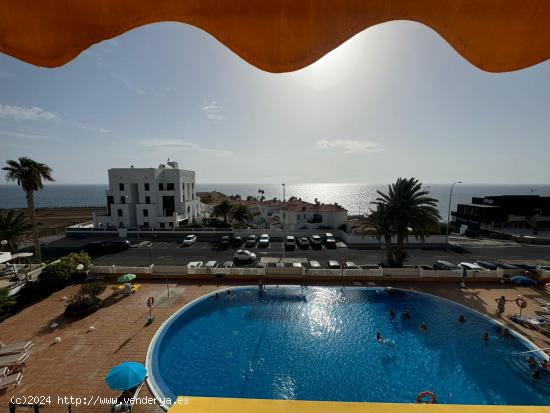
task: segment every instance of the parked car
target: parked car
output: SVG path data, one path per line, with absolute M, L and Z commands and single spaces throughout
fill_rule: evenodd
M 231 243 L 231 238 L 229 235 L 225 235 L 221 237 L 219 245 L 220 248 L 228 248 Z
M 424 270 L 434 270 L 434 267 L 429 265 L 419 265 L 418 267 Z
M 270 243 L 270 239 L 268 234 L 262 234 L 259 239 L 258 243 L 258 247 L 265 248 L 267 248 L 268 247 Z
M 349 261 L 346 261 L 345 264 L 345 269 L 361 269 L 361 267 L 357 265 L 353 262 Z
M 252 234 L 247 237 L 245 244 L 246 247 L 253 247 L 256 245 L 257 241 L 257 236 L 253 234 Z
M 233 247 L 237 247 L 238 248 L 242 246 L 243 245 L 243 241 L 242 237 L 234 237 L 231 242 L 231 246 Z
M 477 261 L 474 263 L 482 267 L 487 270 L 496 270 L 498 269 L 498 265 L 496 263 L 481 261 Z
M 365 265 L 360 265 L 360 268 L 365 269 L 380 269 L 381 267 L 379 265 L 375 264 L 363 264 Z
M 121 252 L 129 249 L 131 245 L 129 240 L 114 240 L 112 241 L 93 241 L 88 243 L 84 248 L 86 252 L 92 253 L 112 253 Z
M 512 270 L 520 269 L 517 265 L 505 263 L 503 262 L 504 263 L 500 263 L 500 268 L 505 269 L 514 269 Z
M 211 260 L 213 261 L 209 261 L 205 264 L 205 268 L 215 268 L 219 267 L 219 265 L 217 261 Z
M 234 254 L 234 261 L 238 263 L 243 262 L 252 262 L 256 260 L 256 254 L 253 253 L 247 250 L 241 249 Z
M 306 237 L 300 237 L 298 238 L 297 239 L 297 244 L 299 248 L 304 249 L 308 249 L 309 247 L 309 239 Z
M 227 261 L 223 263 L 222 267 L 225 268 L 233 268 L 234 266 L 234 262 L 232 261 Z
M 481 266 L 477 264 L 474 263 L 462 262 L 460 264 L 459 262 L 459 267 L 464 268 L 462 269 L 470 270 L 483 271 L 486 269 Z
M 336 249 L 336 239 L 333 237 L 325 239 L 325 247 L 334 249 L 335 247 Z
M 313 249 L 321 249 L 322 247 L 322 240 L 320 236 L 318 235 L 313 235 L 309 237 L 309 241 Z
M 325 233 L 323 236 L 323 241 L 325 242 L 329 239 L 335 239 L 334 235 L 331 233 Z
M 197 236 L 195 235 L 187 235 L 184 239 L 182 243 L 182 246 L 192 246 L 193 244 L 197 242 Z
M 292 262 L 292 267 L 295 268 L 301 268 L 303 267 L 302 263 L 298 262 L 294 262 L 293 264 Z
M 459 267 L 447 261 L 442 260 L 438 260 L 433 264 L 433 268 L 436 270 L 458 270 L 462 268 L 460 267 Z
M 329 269 L 341 269 L 341 267 L 340 263 L 336 260 L 329 260 L 327 265 Z
M 187 268 L 198 268 L 203 267 L 203 262 L 201 261 L 192 261 L 187 264 Z
M 319 262 L 315 260 L 310 260 L 309 263 L 309 268 L 312 269 L 320 269 L 322 268 Z
M 294 250 L 296 247 L 296 240 L 294 236 L 288 236 L 285 238 L 284 245 L 285 250 Z

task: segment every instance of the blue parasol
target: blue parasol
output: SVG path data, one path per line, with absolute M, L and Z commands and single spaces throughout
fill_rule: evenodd
M 135 362 L 124 362 L 111 369 L 105 380 L 110 388 L 113 390 L 128 390 L 137 386 L 144 381 L 147 375 L 147 371 L 143 364 Z
M 510 278 L 511 282 L 522 286 L 532 286 L 536 285 L 536 281 L 526 276 L 521 275 L 517 275 Z

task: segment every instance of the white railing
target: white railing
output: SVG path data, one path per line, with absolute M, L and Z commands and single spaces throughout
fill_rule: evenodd
M 422 273 L 422 277 L 429 278 L 451 278 L 462 277 L 462 270 L 451 271 L 447 270 L 423 270 Z
M 226 268 L 189 268 L 185 266 L 173 265 L 160 265 L 156 266 L 135 267 L 125 266 L 93 266 L 89 273 L 98 274 L 113 274 L 133 273 L 137 275 L 168 276 L 197 277 L 213 278 L 220 276 L 231 278 L 247 277 L 288 278 L 307 278 L 318 277 L 337 278 L 341 277 L 348 278 L 364 278 L 381 277 L 399 279 L 405 278 L 410 279 L 428 278 L 453 279 L 462 278 L 463 274 L 461 270 L 450 271 L 442 270 L 424 270 L 420 268 L 389 268 L 367 269 L 308 269 L 304 267 L 277 267 L 255 268 L 240 267 Z M 495 270 L 491 271 L 468 271 L 467 279 L 499 279 L 503 277 L 504 270 Z M 550 271 L 544 271 L 544 276 L 550 277 Z

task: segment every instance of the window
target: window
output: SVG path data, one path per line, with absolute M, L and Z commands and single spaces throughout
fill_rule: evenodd
M 165 228 L 165 224 L 161 222 L 160 224 L 160 228 Z
M 143 209 L 143 215 L 144 217 L 148 217 L 148 209 Z
M 195 199 L 195 196 L 194 183 L 191 183 L 191 189 L 192 195 L 192 199 Z
M 149 222 L 145 221 L 143 223 L 143 227 L 148 228 L 149 228 Z
M 173 222 L 169 222 L 169 227 L 172 228 L 173 228 Z
M 119 189 L 120 191 L 124 191 L 124 183 L 119 183 Z
M 159 183 L 159 190 L 162 190 L 160 191 L 164 190 L 164 184 L 163 183 Z
M 146 196 L 145 198 L 145 202 L 146 204 L 150 204 L 150 196 Z
M 174 190 L 174 183 L 167 183 L 167 190 Z
M 149 191 L 150 190 L 150 186 L 149 183 L 145 183 L 144 186 L 145 191 Z
M 125 204 L 126 198 L 125 196 L 121 196 L 120 198 L 120 202 L 121 204 Z
M 120 228 L 124 227 L 124 223 L 122 221 L 120 222 L 119 223 L 119 227 L 122 227 Z
M 120 217 L 124 216 L 123 215 L 123 211 L 122 209 L 118 209 L 117 211 L 117 215 Z

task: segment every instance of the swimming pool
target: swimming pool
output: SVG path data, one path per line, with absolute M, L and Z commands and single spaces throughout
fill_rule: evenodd
M 503 328 L 486 316 L 450 301 L 429 295 L 405 290 L 378 288 L 361 288 L 301 287 L 267 287 L 263 294 L 255 287 L 239 287 L 200 298 L 179 311 L 163 324 L 152 341 L 147 357 L 150 385 L 156 397 L 174 399 L 179 395 L 193 396 L 343 401 L 394 402 L 412 403 L 421 391 L 428 390 L 436 394 L 440 403 L 468 404 L 548 405 L 550 400 L 550 373 L 543 372 L 540 379 L 532 378 L 532 369 L 527 363 L 527 354 L 515 354 L 536 348 L 518 334 L 503 335 Z M 423 321 L 428 325 L 424 333 L 419 327 Z M 402 318 L 407 310 L 411 316 L 410 321 Z M 459 315 L 465 315 L 466 322 L 458 323 Z M 482 339 L 485 332 L 490 333 L 488 342 Z M 376 332 L 382 333 L 383 340 L 376 340 Z M 541 360 L 541 352 L 530 353 Z M 392 309 L 396 318 L 389 317 Z

